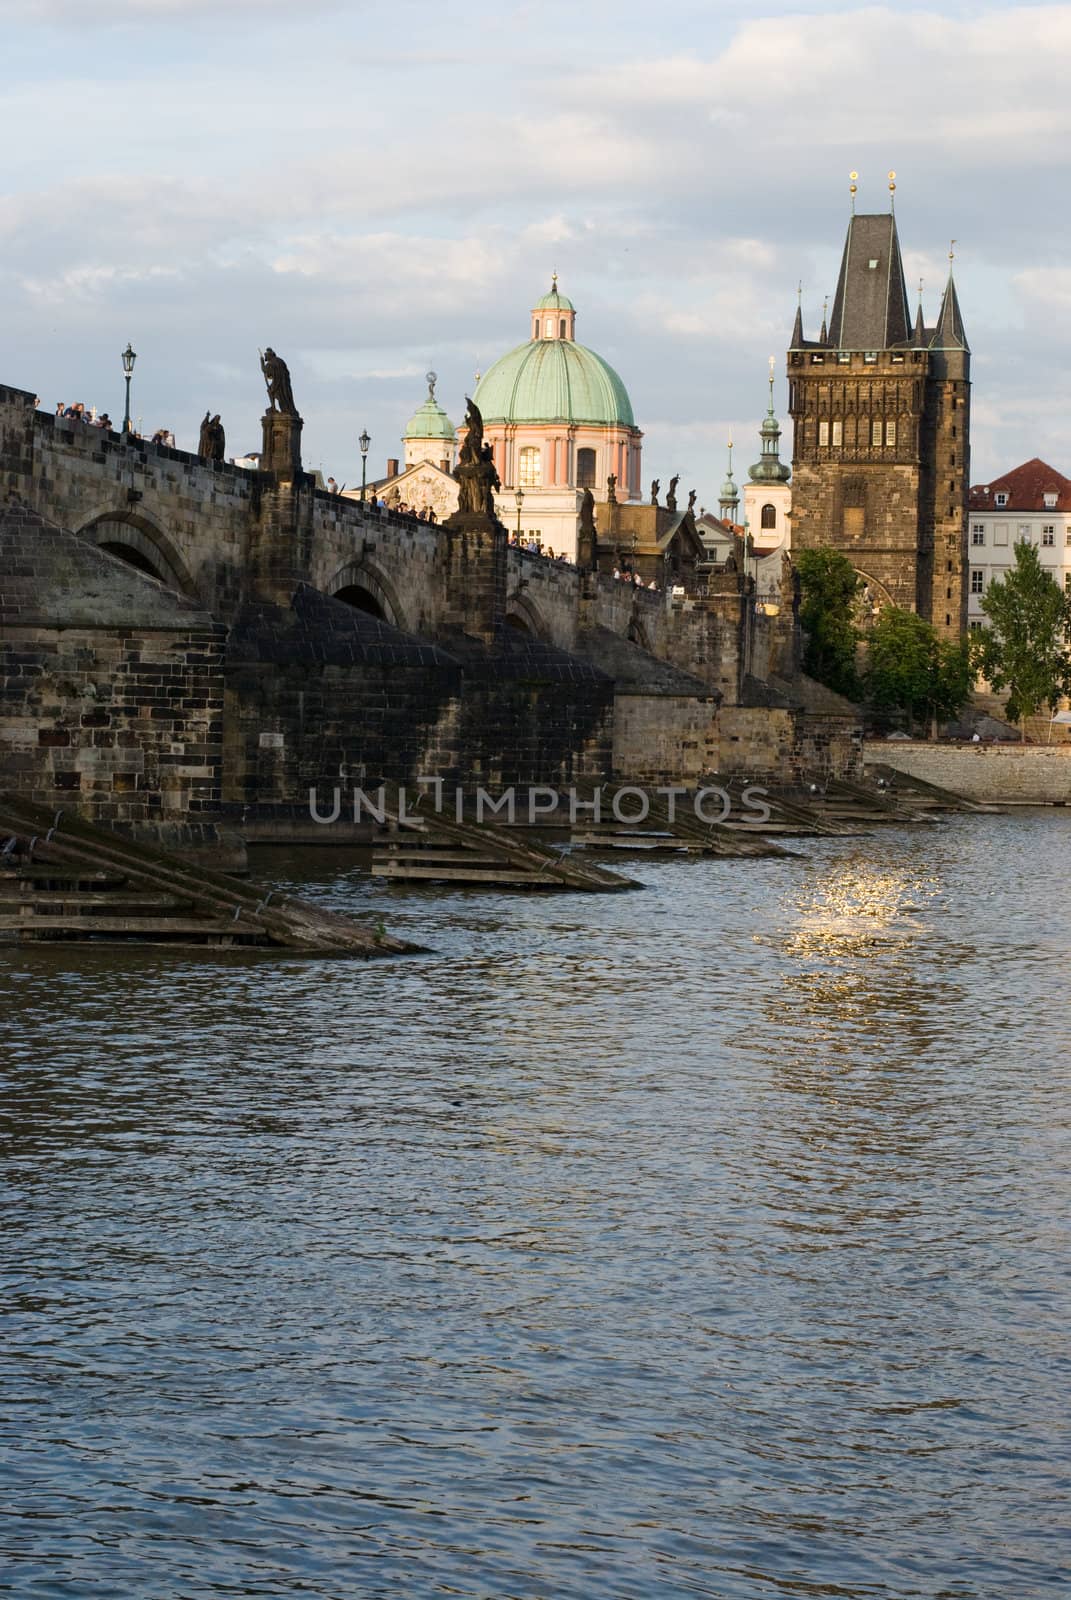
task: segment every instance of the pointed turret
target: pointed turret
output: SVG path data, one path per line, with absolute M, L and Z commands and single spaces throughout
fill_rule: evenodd
M 951 269 L 944 293 L 937 323 L 930 344 L 935 349 L 955 349 L 969 351 L 953 276 Z
M 790 349 L 803 349 L 804 341 L 801 304 L 798 303 L 790 344 Z
M 925 347 L 928 342 L 924 319 L 922 302 L 920 298 L 917 310 L 912 339 L 913 346 L 920 348 Z
M 829 342 L 839 350 L 878 351 L 909 343 L 911 326 L 899 239 L 893 214 L 861 214 L 851 216 L 829 326 Z

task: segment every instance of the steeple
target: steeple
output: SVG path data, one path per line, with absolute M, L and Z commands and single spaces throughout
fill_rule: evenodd
M 919 297 L 912 339 L 913 345 L 919 349 L 927 344 L 922 300 L 923 288 L 923 281 L 920 277 L 919 284 Z
M 829 326 L 829 342 L 839 350 L 881 351 L 909 342 L 911 325 L 895 216 L 887 214 L 853 214 L 850 220 Z
M 804 339 L 802 320 L 802 282 L 799 283 L 798 289 L 796 314 L 790 344 L 790 349 L 799 349 L 803 347 Z
M 767 414 L 760 427 L 761 459 L 749 468 L 748 475 L 751 482 L 762 483 L 787 482 L 792 473 L 790 467 L 780 462 L 779 455 L 780 427 L 774 412 L 774 374 L 775 358 L 771 356 L 769 364 L 769 398 Z
M 930 343 L 932 348 L 969 350 L 951 267 L 936 327 Z
M 735 523 L 739 504 L 739 493 L 733 477 L 732 466 L 732 456 L 733 444 L 731 438 L 728 442 L 728 465 L 726 477 L 721 487 L 719 495 L 719 509 L 721 518 Z

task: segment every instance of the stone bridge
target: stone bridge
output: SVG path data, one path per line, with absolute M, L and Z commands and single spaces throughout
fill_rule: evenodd
M 34 536 L 26 513 L 42 518 L 38 546 L 51 552 L 36 586 L 3 614 L 12 649 L 23 663 L 5 676 L 8 713 L 0 749 L 16 752 L 24 793 L 47 802 L 51 785 L 79 789 L 86 810 L 133 819 L 295 806 L 311 784 L 379 774 L 404 781 L 416 771 L 499 783 L 566 782 L 575 777 L 687 782 L 722 766 L 780 772 L 836 760 L 836 727 L 818 729 L 814 712 L 782 692 L 795 672 L 796 628 L 790 606 L 775 619 L 755 616 L 746 581 L 734 572 L 699 574 L 695 524 L 662 508 L 634 508 L 630 540 L 638 572 L 664 580 L 655 590 L 614 580 L 611 570 L 621 551 L 600 534 L 596 570 L 583 571 L 511 548 L 501 525 L 430 524 L 327 494 L 302 470 L 268 473 L 215 462 L 36 411 L 32 393 L 0 386 L 0 475 L 6 506 L 20 510 L 11 548 L 24 579 Z M 119 698 L 113 684 L 132 656 L 154 660 L 150 718 L 168 722 L 169 739 L 145 743 L 146 706 Z M 159 688 L 204 671 L 204 629 L 220 641 L 219 683 L 184 686 L 182 706 Z M 108 712 L 95 703 L 89 723 L 80 682 L 110 680 Z M 195 618 L 198 642 L 177 660 L 175 641 Z M 69 656 L 72 620 L 91 631 L 81 639 L 78 671 Z M 63 590 L 63 563 L 80 573 L 81 595 Z M 205 716 L 191 741 L 193 713 L 218 703 L 223 714 Z M 603 504 L 598 516 L 612 530 L 619 508 Z M 96 546 L 92 576 L 81 552 Z

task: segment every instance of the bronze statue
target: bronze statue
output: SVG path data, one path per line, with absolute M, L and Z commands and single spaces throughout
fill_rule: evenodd
M 607 499 L 609 503 L 616 503 L 616 492 L 617 478 L 615 474 L 611 473 L 608 477 L 607 482 Z
M 210 444 L 211 440 L 211 423 L 210 412 L 206 410 L 205 416 L 201 423 L 197 453 L 201 458 L 209 458 L 211 454 Z
M 660 485 L 660 480 L 656 478 L 652 481 L 650 493 L 651 497 L 650 502 L 653 506 L 658 504 L 658 493 Z
M 679 480 L 679 475 L 676 475 L 671 478 L 667 492 L 666 505 L 667 509 L 672 511 L 677 509 L 676 490 Z
M 292 392 L 288 366 L 269 346 L 261 357 L 261 366 L 268 390 L 269 408 L 287 416 L 298 416 Z
M 481 451 L 481 479 L 484 495 L 484 504 L 482 509 L 491 520 L 495 520 L 497 514 L 494 499 L 494 492 L 502 487 L 494 460 L 492 445 L 488 442 L 484 442 Z

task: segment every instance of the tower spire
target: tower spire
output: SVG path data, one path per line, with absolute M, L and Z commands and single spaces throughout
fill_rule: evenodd
M 739 493 L 733 477 L 732 464 L 733 443 L 731 437 L 727 443 L 728 457 L 728 466 L 726 476 L 719 493 L 719 511 L 722 519 L 735 523 L 739 504 Z

